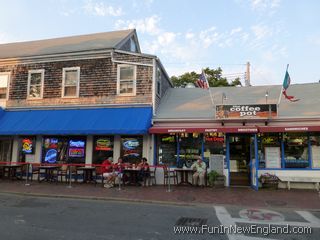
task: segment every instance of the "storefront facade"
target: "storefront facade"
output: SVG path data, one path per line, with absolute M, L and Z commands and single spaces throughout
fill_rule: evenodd
M 202 156 L 208 163 L 209 170 L 215 169 L 226 176 L 226 186 L 240 185 L 245 186 L 251 186 L 257 190 L 259 186 L 259 175 L 266 173 L 274 174 L 280 177 L 295 176 L 309 176 L 319 177 L 320 171 L 319 165 L 320 161 L 319 151 L 320 147 L 319 137 L 320 133 L 320 101 L 310 96 L 315 96 L 320 89 L 320 84 L 313 84 L 293 85 L 291 91 L 299 96 L 301 102 L 290 103 L 283 98 L 278 106 L 277 96 L 281 90 L 280 86 L 247 87 L 237 88 L 211 88 L 212 102 L 208 90 L 198 89 L 171 89 L 153 120 L 153 125 L 149 132 L 155 135 L 157 140 L 155 148 L 155 162 L 181 167 L 186 161 L 194 159 L 198 156 Z M 296 187 L 313 187 L 313 184 L 297 183 Z M 269 99 L 265 99 L 262 94 L 269 91 Z M 222 99 L 227 93 L 228 99 Z M 284 183 L 279 186 L 285 187 Z
M 145 157 L 152 162 L 153 150 L 152 138 L 148 133 L 151 123 L 152 116 L 156 109 L 161 98 L 172 85 L 166 72 L 159 59 L 155 56 L 141 53 L 137 36 L 135 29 L 119 31 L 38 41 L 0 45 L 0 81 L 2 86 L 0 99 L 4 110 L 0 111 L 0 162 L 24 162 L 47 163 L 99 164 L 104 160 L 110 158 L 116 159 L 120 157 L 129 162 L 135 162 Z

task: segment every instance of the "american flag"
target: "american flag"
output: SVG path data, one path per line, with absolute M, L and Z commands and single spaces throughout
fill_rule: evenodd
M 197 86 L 204 89 L 208 89 L 209 88 L 209 84 L 204 72 L 202 71 L 201 75 L 200 73 L 199 79 L 196 82 Z

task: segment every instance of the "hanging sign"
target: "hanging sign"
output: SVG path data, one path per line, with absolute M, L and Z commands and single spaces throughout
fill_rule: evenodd
M 273 118 L 277 117 L 277 105 L 275 104 L 261 104 L 259 105 L 216 105 L 216 119 L 239 119 L 258 118 Z

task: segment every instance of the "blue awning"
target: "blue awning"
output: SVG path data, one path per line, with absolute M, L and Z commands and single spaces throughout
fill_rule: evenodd
M 0 135 L 87 135 L 91 134 L 95 135 L 102 134 L 146 134 L 151 125 L 152 111 L 152 107 L 134 107 L 130 108 L 107 108 L 85 109 L 48 110 L 32 110 L 10 111 L 0 111 Z

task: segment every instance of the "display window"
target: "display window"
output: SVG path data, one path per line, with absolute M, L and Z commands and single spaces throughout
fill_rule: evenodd
M 106 159 L 111 158 L 113 157 L 114 145 L 114 140 L 113 136 L 98 136 L 94 137 L 93 156 L 93 163 L 96 164 L 100 164 Z
M 44 137 L 43 142 L 43 147 L 42 162 L 45 163 L 55 164 L 56 163 L 84 163 L 85 161 L 86 137 L 63 137 L 47 136 L 49 137 Z
M 141 136 L 121 136 L 121 148 L 120 155 L 123 160 L 123 162 L 134 163 L 136 164 L 139 163 L 142 157 L 143 145 L 143 137 Z
M 202 135 L 197 133 L 184 133 L 180 135 L 180 152 L 178 166 L 181 167 L 184 165 L 189 168 L 197 158 L 202 155 Z
M 262 133 L 258 135 L 258 147 L 259 167 L 262 168 L 281 168 L 281 137 L 282 137 L 281 133 Z
M 309 167 L 309 163 L 308 144 L 308 138 L 306 133 L 284 133 L 283 137 L 284 145 L 285 164 L 285 168 L 305 168 Z
M 316 168 L 314 169 L 320 168 L 320 133 L 311 133 L 310 135 L 311 155 L 312 164 L 312 168 Z
M 177 162 L 177 153 L 176 155 L 177 149 L 177 135 L 175 134 L 165 134 L 163 135 L 158 135 L 158 162 L 159 164 L 163 164 L 171 166 L 175 166 Z
M 203 155 L 205 160 L 209 160 L 211 155 L 214 154 L 224 155 L 225 143 L 225 134 L 223 133 L 208 133 L 204 135 L 204 153 Z

